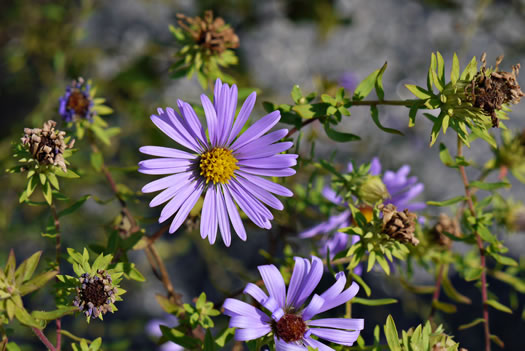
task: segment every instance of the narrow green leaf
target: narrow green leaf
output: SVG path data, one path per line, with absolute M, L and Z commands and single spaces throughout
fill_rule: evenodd
M 28 326 L 33 327 L 40 329 L 42 329 L 44 326 L 33 319 L 33 317 L 27 312 L 25 308 L 21 306 L 17 306 L 15 310 L 15 316 L 18 321 L 23 324 Z
M 440 143 L 439 150 L 440 148 L 439 156 L 442 163 L 446 166 L 452 168 L 457 168 L 456 162 L 454 160 L 446 147 L 443 143 Z
M 468 329 L 477 325 L 481 323 L 483 323 L 486 321 L 482 318 L 478 318 L 473 321 L 469 323 L 461 325 L 457 328 L 460 330 L 463 330 Z
M 504 348 L 504 343 L 497 335 L 491 334 L 490 337 L 491 341 L 492 341 L 502 348 Z
M 427 205 L 434 206 L 444 207 L 445 206 L 449 206 L 451 205 L 465 200 L 465 196 L 458 196 L 451 199 L 442 201 L 427 201 Z
M 383 85 L 382 81 L 383 75 L 387 67 L 387 63 L 386 61 L 379 71 L 375 82 L 375 89 L 379 100 L 384 100 L 384 92 Z
M 512 258 L 510 257 L 494 253 L 490 253 L 490 254 L 498 263 L 509 266 L 516 267 L 518 266 L 518 262 Z
M 404 135 L 401 131 L 383 126 L 379 120 L 379 116 L 378 109 L 376 105 L 373 105 L 370 107 L 371 111 L 371 115 L 372 119 L 378 128 L 387 133 L 399 135 L 404 136 Z
M 62 317 L 66 315 L 72 314 L 77 311 L 78 311 L 78 308 L 74 306 L 62 306 L 57 309 L 58 310 L 48 311 L 34 311 L 30 314 L 34 317 L 33 318 L 41 320 L 46 320 L 48 321 L 57 319 Z
M 391 298 L 377 299 L 367 299 L 355 297 L 350 301 L 355 304 L 360 304 L 370 306 L 380 306 L 397 303 L 399 301 L 396 299 Z
M 55 172 L 56 175 L 60 177 L 66 178 L 70 178 L 72 179 L 81 177 L 79 175 L 70 169 L 67 169 L 67 172 L 62 171 L 61 169 L 57 169 Z
M 470 187 L 473 187 L 489 191 L 495 190 L 501 188 L 510 188 L 511 184 L 508 182 L 499 182 L 489 183 L 478 181 L 474 181 L 470 183 Z
M 455 313 L 457 309 L 455 305 L 439 301 L 435 300 L 432 301 L 432 306 L 439 310 L 448 314 L 450 314 Z
M 386 323 L 384 327 L 384 331 L 387 341 L 389 347 L 391 351 L 402 351 L 397 330 L 395 323 L 391 315 L 388 315 Z
M 20 284 L 26 281 L 31 278 L 38 265 L 38 263 L 42 254 L 42 251 L 38 251 L 30 257 L 22 262 L 16 270 L 15 275 L 16 282 Z
M 512 314 L 512 310 L 508 307 L 495 300 L 491 299 L 488 299 L 485 303 L 489 306 L 490 306 L 500 311 L 507 313 Z
M 91 196 L 92 195 L 84 195 L 82 197 L 69 207 L 63 210 L 58 213 L 58 217 L 61 217 L 72 213 L 79 209 Z
M 443 277 L 442 282 L 442 286 L 446 295 L 450 298 L 456 302 L 465 304 L 469 304 L 471 303 L 471 299 L 463 295 L 456 290 L 448 277 L 447 271 L 446 273 L 445 271 Z
M 373 72 L 362 81 L 360 82 L 354 91 L 353 100 L 356 101 L 360 101 L 367 97 L 374 88 L 378 74 L 379 74 L 380 69 L 378 69 Z
M 48 173 L 47 174 L 47 178 L 48 180 L 55 189 L 59 190 L 59 183 L 57 178 L 55 174 L 50 172 Z
M 301 99 L 303 96 L 303 94 L 299 86 L 300 85 L 294 85 L 294 86 L 291 92 L 291 96 L 293 100 L 296 104 L 299 104 Z
M 340 132 L 335 130 L 331 128 L 330 124 L 327 122 L 324 123 L 324 128 L 326 133 L 329 138 L 335 141 L 340 142 L 347 142 L 360 140 L 360 137 L 356 135 L 350 133 Z
M 369 286 L 365 282 L 362 278 L 362 277 L 352 272 L 351 275 L 353 280 L 357 282 L 364 290 L 367 297 L 371 295 L 371 290 Z
M 405 87 L 413 94 L 417 97 L 417 98 L 426 100 L 432 97 L 432 94 L 420 87 L 415 85 L 409 84 L 405 84 Z
M 457 53 L 454 53 L 451 71 L 450 74 L 450 79 L 453 85 L 455 85 L 460 75 L 460 67 L 459 60 L 456 54 Z
M 57 271 L 48 271 L 38 275 L 25 283 L 19 288 L 20 293 L 21 297 L 40 288 L 45 285 L 48 281 L 54 278 L 58 273 Z
M 91 152 L 90 158 L 91 164 L 96 171 L 99 172 L 101 169 L 103 165 L 103 157 L 101 152 L 93 152 L 92 154 Z

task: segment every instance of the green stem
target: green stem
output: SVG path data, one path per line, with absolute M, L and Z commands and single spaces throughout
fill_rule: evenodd
M 51 204 L 51 209 L 54 221 L 55 228 L 56 234 L 56 242 L 55 246 L 56 254 L 56 269 L 59 275 L 60 271 L 61 249 L 61 240 L 60 227 L 60 223 L 56 208 L 54 204 Z M 59 318 L 55 320 L 56 326 L 56 349 L 59 351 L 61 350 L 61 319 Z
M 69 338 L 78 342 L 80 342 L 83 340 L 89 344 L 91 343 L 91 341 L 80 337 L 76 336 L 68 331 L 66 330 L 61 330 L 61 332 L 60 333 L 65 336 L 69 337 Z
M 384 105 L 399 106 L 412 107 L 416 102 L 420 102 L 420 100 L 365 100 L 361 101 L 351 101 L 351 106 L 373 106 Z

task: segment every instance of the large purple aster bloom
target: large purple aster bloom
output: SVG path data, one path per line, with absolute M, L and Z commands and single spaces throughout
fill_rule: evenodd
M 333 318 L 313 319 L 316 315 L 341 305 L 353 298 L 357 294 L 359 287 L 354 281 L 349 288 L 345 290 L 346 278 L 343 272 L 337 273 L 335 284 L 320 295 L 314 294 L 309 303 L 306 302 L 320 281 L 323 273 L 323 263 L 318 257 L 312 257 L 311 263 L 307 259 L 296 257 L 295 264 L 288 289 L 278 269 L 273 265 L 266 265 L 258 267 L 268 294 L 256 285 L 251 283 L 246 286 L 244 293 L 248 294 L 264 307 L 268 314 L 251 305 L 236 299 L 227 298 L 224 305 L 225 314 L 231 317 L 229 326 L 237 328 L 235 332 L 235 339 L 239 341 L 253 340 L 273 333 L 277 351 L 307 350 L 308 346 L 323 351 L 334 350 L 311 336 L 345 346 L 352 346 L 358 337 L 360 332 L 364 327 L 364 319 Z
M 73 80 L 72 84 L 66 88 L 65 94 L 59 100 L 59 114 L 61 115 L 65 122 L 72 122 L 75 117 L 85 119 L 92 121 L 94 113 L 92 110 L 94 102 L 90 94 L 90 85 L 81 78 L 76 79 L 78 80 Z
M 237 206 L 258 226 L 265 229 L 270 229 L 273 216 L 266 206 L 279 210 L 283 210 L 283 205 L 273 194 L 291 197 L 293 192 L 260 176 L 281 177 L 294 175 L 296 171 L 289 167 L 296 165 L 297 154 L 279 154 L 293 146 L 292 142 L 278 142 L 288 133 L 287 129 L 282 129 L 266 134 L 280 119 L 280 111 L 275 111 L 263 117 L 248 128 L 244 133 L 240 133 L 254 106 L 256 96 L 255 91 L 247 98 L 236 118 L 237 90 L 235 84 L 231 87 L 217 79 L 214 92 L 214 104 L 205 94 L 201 95 L 202 106 L 205 112 L 208 129 L 207 134 L 190 104 L 177 100 L 179 112 L 171 108 L 158 109 L 158 115 L 152 115 L 151 120 L 162 132 L 189 151 L 155 146 L 146 146 L 139 148 L 142 153 L 160 157 L 139 162 L 139 172 L 156 175 L 169 175 L 143 186 L 142 191 L 146 193 L 163 190 L 150 203 L 151 208 L 167 202 L 162 211 L 159 219 L 161 223 L 175 215 L 168 232 L 173 233 L 180 227 L 202 194 L 205 194 L 200 227 L 201 236 L 208 239 L 211 244 L 215 243 L 218 227 L 226 247 L 231 244 L 230 220 L 236 233 L 242 240 L 246 240 L 246 233 Z
M 424 209 L 426 205 L 422 202 L 413 202 L 412 200 L 420 194 L 424 189 L 424 185 L 418 181 L 417 177 L 413 176 L 409 177 L 410 169 L 410 165 L 403 165 L 397 172 L 387 170 L 383 175 L 382 180 L 391 196 L 383 202 L 387 204 L 391 203 L 401 209 L 407 209 L 412 212 L 418 211 Z M 343 212 L 329 217 L 329 219 L 299 234 L 301 238 L 308 238 L 320 235 L 326 235 L 321 241 L 321 252 L 325 253 L 329 249 L 332 256 L 347 248 L 350 236 L 344 233 L 337 232 L 333 235 L 330 234 L 339 228 L 350 226 L 352 222 L 351 210 L 344 210 Z M 325 187 L 322 193 L 325 198 L 337 205 L 347 208 L 349 207 L 331 188 Z M 382 166 L 378 158 L 374 157 L 371 162 L 370 175 L 381 175 Z M 347 167 L 350 173 L 353 169 L 351 162 Z M 354 243 L 358 240 L 358 236 L 353 236 L 352 243 Z

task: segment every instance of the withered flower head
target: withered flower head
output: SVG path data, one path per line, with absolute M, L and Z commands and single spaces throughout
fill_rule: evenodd
M 103 270 L 98 270 L 96 274 L 92 275 L 85 273 L 79 278 L 79 286 L 76 288 L 77 294 L 73 302 L 76 307 L 88 317 L 96 318 L 108 312 L 113 312 L 112 304 L 116 301 L 117 288 L 114 287 L 110 274 Z
M 382 204 L 377 207 L 383 212 L 383 224 L 382 231 L 394 239 L 404 243 L 410 243 L 415 246 L 419 244 L 419 240 L 415 236 L 415 225 L 417 217 L 415 213 L 410 212 L 406 209 L 401 212 L 392 204 L 386 205 Z
M 503 56 L 498 56 L 494 70 L 487 69 L 486 64 L 486 54 L 484 53 L 481 58 L 482 66 L 480 70 L 476 75 L 469 86 L 467 86 L 465 91 L 474 107 L 479 108 L 491 117 L 493 127 L 499 127 L 499 121 L 496 112 L 502 109 L 503 105 L 510 103 L 517 104 L 521 99 L 525 95 L 521 89 L 517 81 L 517 77 L 519 73 L 520 64 L 517 64 L 512 67 L 512 72 L 499 71 L 499 65 L 503 59 Z
M 36 161 L 41 165 L 52 165 L 60 167 L 65 173 L 67 170 L 64 155 L 64 151 L 69 148 L 72 148 L 74 144 L 74 140 L 67 144 L 66 145 L 65 138 L 66 132 L 55 130 L 56 122 L 51 120 L 44 123 L 43 128 L 24 128 L 24 135 L 21 139 L 22 143 L 28 150 Z
M 220 17 L 214 18 L 212 10 L 207 10 L 202 18 L 197 16 L 193 18 L 185 16 L 184 14 L 177 14 L 178 21 L 178 25 L 188 33 L 198 45 L 212 53 L 220 54 L 228 49 L 239 47 L 239 39 L 232 28 Z
M 455 219 L 450 218 L 447 214 L 441 213 L 439 217 L 438 221 L 434 227 L 431 232 L 433 240 L 440 245 L 444 247 L 449 248 L 452 246 L 452 242 L 450 238 L 443 233 L 447 233 L 456 237 L 460 237 L 462 236 L 459 224 Z

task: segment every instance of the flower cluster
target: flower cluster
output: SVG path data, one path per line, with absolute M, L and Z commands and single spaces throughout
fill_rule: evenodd
M 94 114 L 94 102 L 90 90 L 90 84 L 80 77 L 76 80 L 73 80 L 70 86 L 69 85 L 66 89 L 65 95 L 59 99 L 59 114 L 61 115 L 65 122 L 71 122 L 77 119 L 86 119 L 92 122 Z
M 43 128 L 24 128 L 24 135 L 21 139 L 22 144 L 23 144 L 32 156 L 36 163 L 43 166 L 48 165 L 59 166 L 65 173 L 67 170 L 66 161 L 64 157 L 64 153 L 66 149 L 71 149 L 74 144 L 74 140 L 67 143 L 65 139 L 66 133 L 63 131 L 54 130 L 57 122 L 50 120 L 43 124 Z
M 109 312 L 113 312 L 113 305 L 116 300 L 117 293 L 117 289 L 113 284 L 110 274 L 104 270 L 99 269 L 95 274 L 91 275 L 87 273 L 82 274 L 79 278 L 79 286 L 76 288 L 77 294 L 73 302 L 74 306 L 78 307 L 80 311 L 84 313 L 86 317 L 91 317 L 96 318 Z
M 383 215 L 382 219 L 383 223 L 382 232 L 388 235 L 395 240 L 406 243 L 410 243 L 415 246 L 419 244 L 419 240 L 415 236 L 415 226 L 417 215 L 411 212 L 406 209 L 402 211 L 397 211 L 397 207 L 392 204 L 388 204 L 386 205 L 382 204 L 378 206 Z
M 277 351 L 294 350 L 306 350 L 310 347 L 321 350 L 329 350 L 330 348 L 312 336 L 345 346 L 352 346 L 358 337 L 360 332 L 364 327 L 364 319 L 336 318 L 314 319 L 316 315 L 337 307 L 352 299 L 357 294 L 359 287 L 354 281 L 348 289 L 344 290 L 346 283 L 346 276 L 342 271 L 336 275 L 336 282 L 321 295 L 314 294 L 309 303 L 305 304 L 322 278 L 323 272 L 323 264 L 319 258 L 313 256 L 311 261 L 296 256 L 295 264 L 288 289 L 280 272 L 274 265 L 266 265 L 258 267 L 268 294 L 255 284 L 249 283 L 243 292 L 254 298 L 268 313 L 239 300 L 230 298 L 226 300 L 223 307 L 226 315 L 230 316 L 230 327 L 236 328 L 235 339 L 242 341 L 251 340 L 266 336 L 273 335 Z
M 151 120 L 159 129 L 181 146 L 189 151 L 156 146 L 145 146 L 140 148 L 141 153 L 160 157 L 139 162 L 139 172 L 154 175 L 168 175 L 144 186 L 141 190 L 146 193 L 163 190 L 150 203 L 151 208 L 167 202 L 160 215 L 159 222 L 163 222 L 175 215 L 169 230 L 171 234 L 180 227 L 202 194 L 205 193 L 200 228 L 201 236 L 208 239 L 211 244 L 215 242 L 219 228 L 225 246 L 231 245 L 230 221 L 237 234 L 242 240 L 246 240 L 246 231 L 238 211 L 237 206 L 246 214 L 251 221 L 261 228 L 270 229 L 273 216 L 265 205 L 281 211 L 284 205 L 273 195 L 292 196 L 292 192 L 286 188 L 262 177 L 266 176 L 277 177 L 291 176 L 296 173 L 291 167 L 296 166 L 296 154 L 280 154 L 292 146 L 292 142 L 278 142 L 288 133 L 287 129 L 282 129 L 266 134 L 280 119 L 280 113 L 276 111 L 265 116 L 253 124 L 241 134 L 242 129 L 246 123 L 254 106 L 256 94 L 252 93 L 246 100 L 235 119 L 238 92 L 236 85 L 230 86 L 217 80 L 214 93 L 214 104 L 205 94 L 201 95 L 202 105 L 205 111 L 208 130 L 206 134 L 191 104 L 178 100 L 179 113 L 172 108 L 158 109 L 158 115 L 152 115 Z

